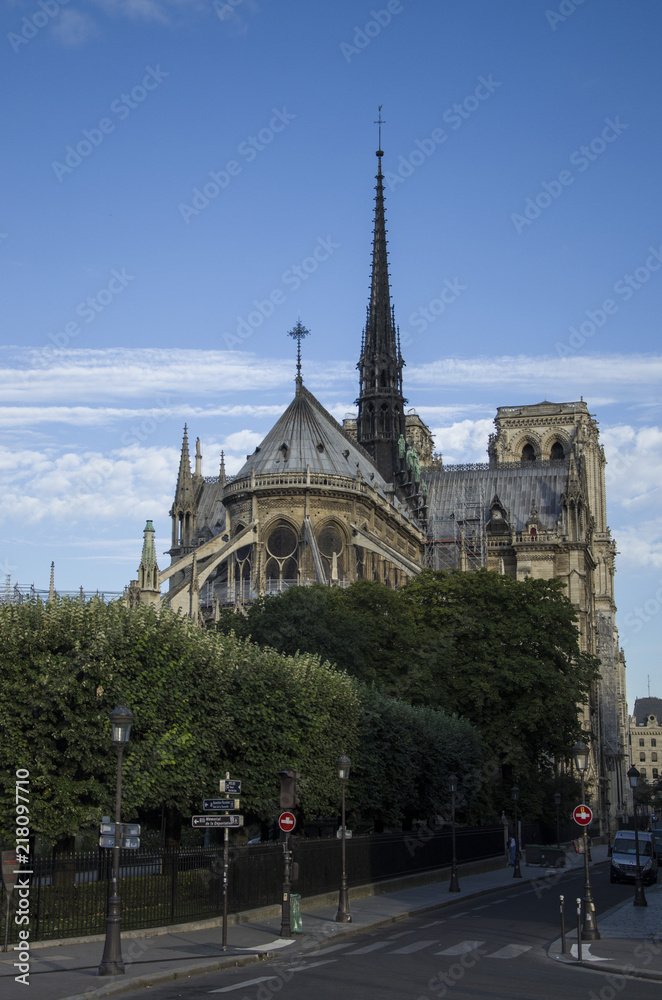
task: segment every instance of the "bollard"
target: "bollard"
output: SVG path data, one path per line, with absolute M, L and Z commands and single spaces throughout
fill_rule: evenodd
M 566 953 L 566 938 L 565 927 L 564 904 L 564 896 L 560 894 L 560 909 L 561 931 L 561 953 L 565 955 Z
M 577 934 L 578 962 L 582 962 L 582 941 L 581 930 L 582 932 L 581 923 L 581 898 L 576 898 L 577 910 Z

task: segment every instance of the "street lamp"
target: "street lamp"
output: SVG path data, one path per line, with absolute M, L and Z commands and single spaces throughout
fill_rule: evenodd
M 519 788 L 515 785 L 511 791 L 514 808 L 515 838 L 515 858 L 514 863 L 513 878 L 521 878 L 520 861 L 519 831 L 518 826 L 518 816 L 517 805 L 519 798 Z
M 607 827 L 608 845 L 612 844 L 611 843 L 610 820 L 610 815 L 611 803 L 609 799 L 606 799 L 606 804 L 605 802 L 607 813 Z
M 448 779 L 451 793 L 452 834 L 452 856 L 451 875 L 449 887 L 449 892 L 459 892 L 460 888 L 458 878 L 456 854 L 455 806 L 455 796 L 457 789 L 457 775 L 451 774 Z
M 560 849 L 560 821 L 559 810 L 561 799 L 561 795 L 558 791 L 554 795 L 554 799 L 556 810 L 556 819 L 557 841 L 557 849 Z
M 105 944 L 102 960 L 98 970 L 100 976 L 124 975 L 125 969 L 122 957 L 120 929 L 121 923 L 119 888 L 120 838 L 121 834 L 121 784 L 122 758 L 124 747 L 128 742 L 134 717 L 131 711 L 124 705 L 120 703 L 110 715 L 112 731 L 112 740 L 117 753 L 117 772 L 114 840 L 112 874 L 112 890 L 108 903 Z
M 587 940 L 600 940 L 600 935 L 598 929 L 590 881 L 587 825 L 583 827 L 584 866 L 585 880 L 583 904 L 584 908 L 584 915 L 582 931 L 582 939 Z M 582 804 L 584 804 L 585 794 L 585 776 L 589 762 L 589 749 L 585 742 L 580 740 L 573 747 L 572 751 L 576 770 L 579 772 L 581 780 L 581 792 Z
M 351 922 L 352 918 L 349 908 L 348 889 L 346 866 L 346 828 L 345 805 L 345 786 L 350 774 L 351 760 L 347 755 L 342 755 L 338 758 L 337 765 L 338 776 L 341 783 L 342 791 L 341 820 L 342 866 L 338 908 L 336 916 L 336 922 Z
M 635 892 L 633 906 L 647 906 L 647 901 L 645 895 L 641 878 L 640 857 L 639 848 L 638 831 L 636 791 L 638 784 L 640 773 L 634 765 L 628 770 L 627 775 L 633 796 L 636 862 L 635 877 Z

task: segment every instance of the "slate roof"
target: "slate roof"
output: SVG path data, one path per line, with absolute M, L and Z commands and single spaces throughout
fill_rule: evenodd
M 662 725 L 662 699 L 655 697 L 647 697 L 645 698 L 639 698 L 635 700 L 633 712 L 637 725 L 642 725 L 646 723 L 650 714 L 655 715 L 660 725 Z
M 342 428 L 309 391 L 299 382 L 295 398 L 234 478 L 239 479 L 250 476 L 252 471 L 257 475 L 281 473 L 305 473 L 307 466 L 311 472 L 355 478 L 358 467 L 363 478 L 383 491 L 386 484 L 366 451 L 345 435 Z
M 489 516 L 489 507 L 496 493 L 506 511 L 509 524 L 518 531 L 524 530 L 533 502 L 535 502 L 540 520 L 546 529 L 555 527 L 561 511 L 561 496 L 567 484 L 568 464 L 564 461 L 537 461 L 508 466 L 447 466 L 441 469 L 424 469 L 423 478 L 428 485 L 428 497 L 429 517 L 434 530 L 434 520 L 447 520 L 465 499 L 469 503 L 479 503 L 481 490 L 486 522 Z

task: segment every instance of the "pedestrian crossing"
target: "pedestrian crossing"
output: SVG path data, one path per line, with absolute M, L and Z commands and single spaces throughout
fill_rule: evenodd
M 333 945 L 315 952 L 317 958 L 342 951 L 344 957 L 369 955 L 378 952 L 384 955 L 412 955 L 428 950 L 431 954 L 445 956 L 450 958 L 479 952 L 480 958 L 492 958 L 505 960 L 517 958 L 531 950 L 531 946 L 513 943 L 509 943 L 492 951 L 485 941 L 469 939 L 461 941 L 449 946 L 441 947 L 445 943 L 437 939 L 420 939 L 398 947 L 393 939 L 382 939 L 357 948 L 352 946 L 357 942 L 347 942 Z

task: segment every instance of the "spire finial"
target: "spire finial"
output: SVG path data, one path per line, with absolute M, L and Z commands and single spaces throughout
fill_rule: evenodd
M 302 380 L 301 371 L 301 340 L 308 336 L 311 332 L 303 326 L 299 318 L 294 328 L 288 332 L 288 335 L 297 340 L 297 377 L 296 375 L 297 388 L 301 385 Z
M 374 122 L 378 124 L 378 133 L 379 137 L 378 148 L 376 154 L 380 159 L 383 155 L 381 140 L 381 125 L 386 123 L 381 117 L 381 114 L 383 105 L 380 104 L 378 107 L 378 119 Z

